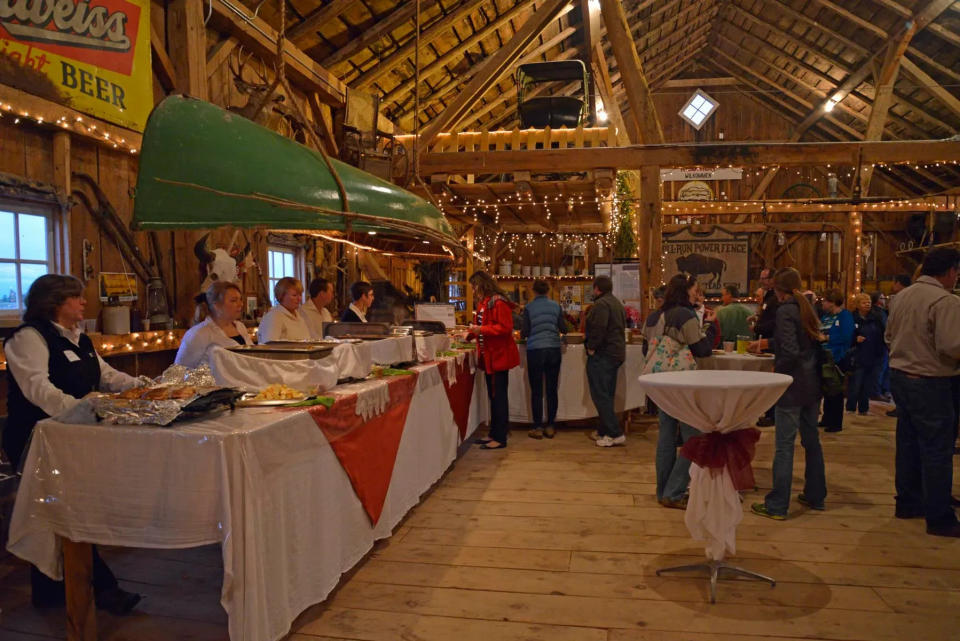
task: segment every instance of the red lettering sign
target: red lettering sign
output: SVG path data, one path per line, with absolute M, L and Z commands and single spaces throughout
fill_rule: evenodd
M 132 69 L 140 20 L 140 7 L 124 0 L 0 0 L 0 37 L 21 42 L 63 57 L 83 62 L 129 76 Z

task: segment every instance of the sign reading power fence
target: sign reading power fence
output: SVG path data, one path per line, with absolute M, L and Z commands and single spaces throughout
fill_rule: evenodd
M 715 226 L 710 233 L 695 233 L 686 228 L 663 237 L 663 250 L 666 255 L 664 262 L 664 277 L 666 281 L 678 272 L 694 275 L 707 295 L 718 295 L 724 286 L 735 285 L 741 294 L 747 293 L 748 275 L 749 239 L 748 235 L 736 235 Z
M 0 0 L 0 80 L 5 84 L 136 131 L 142 131 L 153 105 L 153 86 L 150 49 L 149 0 Z

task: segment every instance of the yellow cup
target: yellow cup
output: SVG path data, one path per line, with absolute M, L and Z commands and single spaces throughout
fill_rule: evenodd
M 747 352 L 748 346 L 751 341 L 751 337 L 747 336 L 739 335 L 737 338 L 736 346 L 736 350 L 738 354 L 746 354 Z

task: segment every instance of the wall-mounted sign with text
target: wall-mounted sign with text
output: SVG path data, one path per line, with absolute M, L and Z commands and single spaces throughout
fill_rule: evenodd
M 660 169 L 661 182 L 678 181 L 684 182 L 691 181 L 739 180 L 743 177 L 743 168 L 717 168 L 715 169 L 700 169 L 696 170 L 676 169 Z
M 133 130 L 142 131 L 154 103 L 150 43 L 150 0 L 0 0 L 0 82 L 23 91 Z

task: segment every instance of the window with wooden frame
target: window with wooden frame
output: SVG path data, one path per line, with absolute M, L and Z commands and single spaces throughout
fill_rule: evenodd
M 12 201 L 0 200 L 0 317 L 8 320 L 19 318 L 24 312 L 26 295 L 32 283 L 41 276 L 55 271 L 54 214 L 52 208 Z

